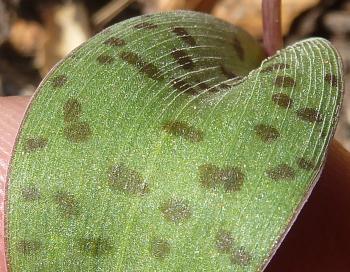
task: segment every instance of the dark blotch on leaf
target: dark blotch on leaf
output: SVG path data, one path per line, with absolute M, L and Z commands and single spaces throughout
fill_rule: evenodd
M 174 27 L 172 30 L 173 34 L 174 33 L 186 43 L 191 46 L 195 46 L 196 44 L 196 42 L 194 38 L 189 34 L 185 28 L 181 27 Z
M 207 83 L 203 82 L 199 82 L 197 86 L 203 91 L 207 91 L 211 88 L 210 87 Z
M 315 109 L 311 108 L 302 108 L 304 109 L 299 109 L 297 112 L 297 116 L 304 121 L 312 123 L 319 123 L 323 121 L 321 114 Z
M 28 255 L 33 254 L 40 250 L 42 246 L 41 242 L 33 240 L 22 240 L 17 243 L 17 250 L 21 253 L 25 255 Z
M 68 140 L 74 143 L 79 143 L 84 142 L 90 139 L 92 135 L 92 132 L 88 122 L 77 121 L 76 122 L 72 122 L 66 125 L 64 129 L 64 134 L 67 140 Z
M 220 90 L 215 86 L 209 86 L 207 83 L 203 82 L 199 82 L 197 86 L 201 89 L 201 91 L 213 93 L 219 92 Z M 220 87 L 222 87 L 221 84 Z
M 105 41 L 104 42 L 105 45 L 113 46 L 118 47 L 126 45 L 125 39 L 124 41 L 123 39 L 116 37 L 112 37 L 110 38 Z
M 288 76 L 277 76 L 275 80 L 275 86 L 280 87 L 294 87 L 295 85 L 295 80 L 292 78 Z
M 245 251 L 243 247 L 236 249 L 231 253 L 230 258 L 231 263 L 234 264 L 242 266 L 245 266 L 249 264 L 251 260 L 252 259 L 250 254 Z
M 169 242 L 163 239 L 159 239 L 159 238 L 151 241 L 150 250 L 153 256 L 159 259 L 163 259 L 164 258 L 170 254 L 171 247 Z
M 220 186 L 221 185 L 220 174 L 220 168 L 212 164 L 205 164 L 200 166 L 199 167 L 199 172 L 200 182 L 202 185 L 203 186 L 207 188 L 216 188 Z
M 223 75 L 229 79 L 232 79 L 237 77 L 238 76 L 226 67 L 224 65 L 220 65 L 220 69 Z
M 314 169 L 315 167 L 315 163 L 308 159 L 302 157 L 297 159 L 297 163 L 298 167 L 304 170 L 305 170 L 309 171 Z
M 254 127 L 256 135 L 264 142 L 267 143 L 271 143 L 278 139 L 278 138 L 280 135 L 280 134 L 277 129 L 270 125 L 263 124 L 259 124 Z
M 221 169 L 219 175 L 220 179 L 224 186 L 226 192 L 231 192 L 240 190 L 243 184 L 244 179 L 244 175 L 242 171 L 236 167 L 224 167 L 226 168 Z
M 220 169 L 220 168 L 215 165 L 209 163 L 201 165 L 198 169 L 199 171 L 200 182 L 202 185 L 203 186 L 207 188 L 216 188 L 221 185 L 221 181 L 219 177 Z
M 230 232 L 225 230 L 221 230 L 216 234 L 215 241 L 216 247 L 219 252 L 224 253 L 229 253 L 232 251 L 234 243 L 234 240 Z
M 149 22 L 142 22 L 140 23 L 139 23 L 135 25 L 134 24 L 134 28 L 139 29 L 145 29 L 150 30 L 158 28 L 156 27 L 158 26 L 154 24 Z
M 145 74 L 150 78 L 155 80 L 159 80 L 163 79 L 162 73 L 160 71 L 154 64 L 150 63 L 144 63 L 144 64 L 141 69 L 140 67 L 140 72 L 144 73 Z
M 202 131 L 191 126 L 185 122 L 181 121 L 170 121 L 166 123 L 161 127 L 166 131 L 166 132 L 172 135 L 181 137 L 192 142 L 199 142 L 203 140 L 203 133 Z
M 31 152 L 39 150 L 44 148 L 47 146 L 48 142 L 47 138 L 41 137 L 35 137 L 31 138 L 28 138 L 26 141 L 25 139 L 24 148 L 26 152 Z
M 167 221 L 171 221 L 177 223 L 183 221 L 184 221 L 190 218 L 192 214 L 190 207 L 187 201 L 186 200 L 176 199 L 170 199 L 162 204 L 160 207 L 161 212 L 162 212 L 164 217 Z
M 142 60 L 138 54 L 132 52 L 128 52 L 124 51 L 125 52 L 121 52 L 119 56 L 120 56 L 120 58 L 129 64 L 138 67 L 136 68 L 140 68 L 143 64 L 143 62 Z
M 240 41 L 239 40 L 237 37 L 234 37 L 232 43 L 235 50 L 240 60 L 243 61 L 245 56 L 245 53 Z
M 119 57 L 124 61 L 138 69 L 141 73 L 143 73 L 153 80 L 162 80 L 163 78 L 161 71 L 157 68 L 154 64 L 145 62 L 138 54 L 131 52 L 120 52 Z
M 223 186 L 226 192 L 231 192 L 240 190 L 242 186 L 245 177 L 242 171 L 237 167 L 232 166 L 228 167 L 220 168 L 212 164 L 206 164 L 199 166 L 199 173 L 200 181 L 201 185 L 207 188 L 218 188 L 219 186 Z
M 134 170 L 129 168 L 121 163 L 115 165 L 109 170 L 108 179 L 109 183 L 109 187 L 113 190 L 115 190 L 135 195 L 143 195 L 149 192 L 148 184 L 144 180 L 140 174 Z
M 103 255 L 107 254 L 113 249 L 112 245 L 109 240 L 101 237 L 97 237 L 99 238 L 88 238 L 80 239 L 79 242 L 80 249 L 84 254 L 89 255 L 93 257 L 99 257 Z
M 41 196 L 40 193 L 39 189 L 35 187 L 26 187 L 22 189 L 22 196 L 25 201 L 35 201 L 39 200 Z
M 170 84 L 178 91 L 182 93 L 188 94 L 191 95 L 197 95 L 198 93 L 198 91 L 190 84 L 184 79 L 180 78 L 175 78 L 170 81 Z
M 57 75 L 59 76 L 55 76 L 52 80 L 52 85 L 54 88 L 58 88 L 64 86 L 68 80 L 67 76 L 63 75 Z
M 105 64 L 109 65 L 113 63 L 115 60 L 112 56 L 105 54 L 103 54 L 97 57 L 97 62 L 101 64 Z
M 265 73 L 274 71 L 279 70 L 289 69 L 290 67 L 290 65 L 289 64 L 281 63 L 277 63 L 270 65 L 261 70 L 261 73 Z
M 269 178 L 276 181 L 279 180 L 293 180 L 295 177 L 295 172 L 293 168 L 284 163 L 283 163 L 281 164 L 280 164 L 275 167 L 268 169 L 266 172 Z
M 333 74 L 327 73 L 324 78 L 324 79 L 330 86 L 335 87 L 339 87 L 341 84 L 338 80 L 337 76 Z
M 76 216 L 79 214 L 79 208 L 78 203 L 74 195 L 73 195 L 69 193 L 60 191 L 55 194 L 54 197 L 55 202 L 58 206 L 64 216 L 68 218 Z
M 220 83 L 218 87 L 221 89 L 230 89 L 232 86 L 230 84 L 224 83 Z
M 81 104 L 78 100 L 74 98 L 69 98 L 65 103 L 63 108 L 64 114 L 64 120 L 65 122 L 78 121 L 80 117 L 81 111 Z
M 178 64 L 183 68 L 187 70 L 193 69 L 194 68 L 194 64 L 192 59 L 185 50 L 181 49 L 179 49 L 172 51 L 171 54 Z
M 286 94 L 282 93 L 277 93 L 272 95 L 272 101 L 279 106 L 283 108 L 290 108 L 292 106 L 293 102 L 291 98 Z

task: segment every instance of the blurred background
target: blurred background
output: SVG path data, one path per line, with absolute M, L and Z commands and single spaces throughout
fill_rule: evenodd
M 231 23 L 242 27 L 260 40 L 262 35 L 261 7 L 261 0 L 98 0 L 44 0 L 0 0 L 0 96 L 19 95 L 31 95 L 42 79 L 55 63 L 66 56 L 69 52 L 93 35 L 108 26 L 122 20 L 139 15 L 144 14 L 177 9 L 190 9 L 210 13 Z M 339 51 L 343 60 L 346 86 L 345 97 L 341 118 L 335 137 L 350 151 L 350 83 L 350 59 L 350 0 L 282 0 L 282 26 L 286 45 L 307 37 L 317 36 L 329 39 Z

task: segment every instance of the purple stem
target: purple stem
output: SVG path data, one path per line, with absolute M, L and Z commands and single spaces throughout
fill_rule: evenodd
M 262 0 L 262 7 L 263 29 L 263 44 L 266 52 L 268 56 L 274 55 L 278 49 L 283 48 L 283 40 L 281 26 L 281 0 Z

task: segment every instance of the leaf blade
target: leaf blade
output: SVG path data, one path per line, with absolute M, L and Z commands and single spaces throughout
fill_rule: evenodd
M 65 271 L 83 268 L 87 271 L 107 270 L 113 267 L 117 270 L 136 269 L 173 271 L 184 270 L 220 270 L 255 271 L 265 263 L 272 249 L 288 226 L 322 164 L 327 145 L 332 136 L 341 98 L 342 78 L 339 57 L 325 40 L 309 40 L 283 50 L 256 69 L 263 56 L 257 44 L 242 32 L 207 16 L 193 13 L 178 12 L 139 18 L 123 23 L 97 36 L 63 62 L 45 81 L 36 96 L 24 123 L 12 163 L 9 193 L 9 251 L 11 268 L 18 271 L 24 266 L 34 271 L 44 263 L 44 268 Z M 51 251 L 37 251 L 29 257 L 18 253 L 17 245 L 34 238 L 45 241 L 39 244 Z M 38 202 L 27 203 L 21 199 L 21 190 L 31 185 L 43 195 Z M 32 153 L 24 152 L 26 140 L 38 135 L 47 144 Z M 56 222 L 68 208 L 74 210 L 74 216 Z M 237 41 L 232 45 L 232 34 L 242 42 L 240 49 L 230 54 L 232 48 L 239 48 Z M 59 192 L 68 199 L 55 204 L 56 195 L 51 192 Z M 161 241 L 166 249 L 162 254 L 162 248 L 153 249 L 153 241 Z M 313 159 L 295 156 L 305 148 Z M 172 54 L 174 47 L 182 49 L 181 54 Z M 217 244 L 224 244 L 225 252 L 218 251 Z M 233 73 L 242 76 L 241 80 L 231 79 Z M 163 257 L 151 259 L 152 251 Z M 322 112 L 321 116 L 314 110 L 317 105 Z M 286 195 L 290 196 L 292 204 L 285 200 Z M 317 137 L 323 133 L 327 136 L 321 140 Z M 310 144 L 304 147 L 304 143 L 310 137 Z M 65 210 L 59 209 L 63 202 Z M 242 62 L 242 51 L 246 59 Z M 333 70 L 335 74 L 326 76 Z

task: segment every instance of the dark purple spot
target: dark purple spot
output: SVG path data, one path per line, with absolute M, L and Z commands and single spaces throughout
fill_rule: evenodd
M 194 38 L 189 34 L 185 28 L 181 27 L 174 27 L 172 30 L 172 32 L 178 36 L 180 38 L 186 43 L 191 46 L 195 46 L 196 44 L 196 42 Z
M 299 167 L 300 168 L 304 170 L 310 171 L 311 170 L 315 169 L 315 163 L 312 161 L 308 159 L 302 157 L 297 159 L 297 163 Z
M 220 186 L 221 185 L 220 174 L 220 168 L 212 164 L 205 164 L 198 167 L 200 180 L 201 185 L 207 188 L 216 188 Z
M 170 254 L 171 248 L 170 243 L 163 239 L 159 238 L 151 241 L 150 250 L 153 256 L 159 259 L 162 259 L 166 257 Z
M 272 72 L 272 71 L 288 69 L 290 68 L 290 65 L 289 64 L 281 63 L 277 63 L 270 65 L 266 67 L 259 72 L 263 73 Z
M 64 120 L 65 122 L 78 121 L 80 117 L 81 111 L 81 104 L 78 100 L 74 98 L 69 98 L 65 103 L 63 108 L 64 114 Z
M 194 64 L 192 59 L 185 50 L 181 49 L 179 49 L 172 51 L 171 54 L 178 64 L 183 68 L 187 70 L 193 69 L 194 68 Z
M 87 122 L 75 121 L 77 122 L 71 122 L 65 126 L 64 131 L 64 135 L 66 139 L 74 143 L 78 143 L 87 141 L 91 138 L 92 134 L 91 128 Z
M 33 240 L 20 240 L 17 244 L 17 250 L 21 253 L 25 255 L 28 255 L 33 254 L 37 252 L 41 249 L 42 245 L 41 242 Z
M 280 87 L 294 87 L 295 85 L 295 80 L 292 78 L 288 76 L 277 76 L 277 78 L 275 80 L 275 86 Z
M 140 174 L 134 170 L 129 168 L 121 163 L 113 166 L 109 171 L 108 176 L 108 180 L 109 186 L 112 190 L 116 190 L 122 192 L 134 195 L 143 195 L 149 192 L 148 184 L 144 180 Z
M 115 60 L 112 56 L 105 54 L 103 54 L 97 57 L 97 62 L 101 64 L 105 64 L 109 65 L 113 63 Z
M 235 50 L 237 54 L 237 55 L 241 61 L 243 61 L 245 56 L 245 53 L 240 41 L 239 40 L 237 37 L 234 37 L 232 43 Z
M 154 64 L 150 63 L 144 63 L 144 64 L 140 70 L 140 72 L 144 73 L 145 74 L 150 78 L 156 80 L 162 80 L 163 78 L 162 73 L 160 71 Z
M 210 87 L 207 83 L 203 82 L 199 82 L 197 86 L 203 91 L 207 91 L 211 88 Z
M 280 134 L 276 128 L 270 125 L 263 124 L 259 124 L 254 127 L 256 135 L 264 142 L 267 143 L 271 143 L 278 139 L 280 136 Z
M 242 266 L 247 266 L 250 262 L 252 258 L 250 254 L 245 251 L 243 247 L 236 249 L 231 253 L 230 258 L 231 263 L 234 264 Z
M 232 251 L 234 243 L 234 240 L 230 232 L 225 230 L 221 230 L 216 234 L 215 241 L 217 250 L 221 253 L 229 253 Z
M 104 42 L 105 45 L 108 45 L 118 47 L 126 45 L 125 39 L 124 41 L 123 39 L 116 37 L 112 37 L 110 38 L 105 41 Z
M 203 132 L 200 130 L 191 126 L 185 122 L 181 121 L 170 121 L 163 124 L 162 128 L 168 133 L 175 136 L 182 137 L 187 140 L 193 142 L 199 142 L 203 140 Z
M 281 180 L 293 180 L 295 177 L 295 172 L 293 168 L 284 163 L 280 164 L 267 170 L 266 172 L 269 178 L 276 181 Z
M 320 113 L 316 109 L 310 108 L 302 108 L 304 109 L 299 109 L 297 112 L 297 116 L 304 121 L 312 123 L 319 123 L 323 121 L 323 119 Z
M 113 248 L 112 244 L 108 239 L 100 237 L 96 238 L 89 238 L 79 239 L 78 243 L 79 243 L 80 250 L 85 254 L 94 257 L 99 257 L 108 254 Z
M 223 75 L 229 79 L 232 79 L 237 77 L 237 75 L 233 72 L 223 65 L 220 65 L 220 69 Z
M 22 196 L 25 201 L 35 201 L 39 200 L 41 196 L 38 188 L 31 186 L 33 187 L 26 187 L 22 189 Z
M 232 192 L 240 190 L 242 186 L 245 177 L 242 171 L 237 167 L 232 166 L 228 167 L 220 168 L 212 164 L 206 164 L 199 166 L 199 172 L 200 182 L 202 186 L 211 189 L 217 188 L 222 185 L 226 192 Z
M 124 61 L 138 69 L 141 73 L 143 73 L 153 80 L 162 80 L 163 78 L 161 71 L 157 68 L 154 64 L 145 62 L 138 54 L 131 52 L 120 52 L 119 57 Z
M 143 22 L 139 23 L 133 26 L 137 29 L 145 29 L 150 30 L 158 28 L 156 27 L 158 26 L 154 24 L 149 22 Z
M 176 199 L 171 199 L 161 204 L 160 209 L 163 214 L 164 218 L 168 221 L 174 222 L 176 223 L 184 221 L 190 218 L 192 214 L 189 204 L 186 200 Z
M 229 89 L 233 86 L 232 85 L 225 83 L 220 83 L 218 87 L 221 89 Z
M 335 87 L 339 87 L 341 86 L 341 82 L 339 82 L 337 76 L 336 76 L 333 74 L 327 73 L 324 78 L 324 79 L 330 86 Z
M 78 203 L 74 195 L 66 192 L 60 191 L 55 194 L 54 197 L 55 202 L 58 206 L 63 215 L 67 218 L 70 218 L 78 215 L 79 213 L 79 208 Z
M 237 167 L 226 167 L 222 169 L 221 169 L 219 173 L 219 177 L 223 185 L 226 192 L 232 192 L 240 190 L 243 184 L 244 179 L 244 175 L 242 171 Z
M 48 143 L 48 139 L 43 137 L 34 137 L 32 138 L 28 138 L 26 141 L 25 139 L 24 148 L 26 152 L 33 152 L 42 149 L 46 147 Z
M 180 78 L 175 78 L 170 81 L 170 84 L 178 91 L 182 93 L 188 94 L 191 95 L 197 95 L 198 93 L 198 91 L 190 84 L 184 79 Z
M 272 101 L 279 106 L 283 108 L 290 108 L 292 106 L 293 102 L 291 98 L 286 94 L 282 93 L 277 93 L 272 95 Z
M 215 93 L 221 91 L 215 86 L 209 86 L 207 83 L 203 82 L 198 82 L 197 86 L 202 90 L 200 91 L 207 92 Z M 218 87 L 222 87 L 221 85 Z
M 65 75 L 57 75 L 59 76 L 55 76 L 52 80 L 52 86 L 55 88 L 63 87 L 66 83 L 68 80 L 67 76 Z

